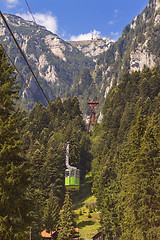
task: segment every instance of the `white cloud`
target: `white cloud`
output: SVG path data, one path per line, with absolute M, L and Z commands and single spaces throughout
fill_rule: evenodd
M 16 7 L 17 3 L 18 5 L 18 0 L 6 0 L 6 3 L 8 8 L 12 8 Z
M 51 12 L 48 12 L 44 14 L 42 13 L 37 13 L 33 14 L 33 15 L 35 19 L 36 23 L 42 26 L 45 26 L 47 30 L 51 31 L 51 32 L 56 34 L 57 32 L 58 25 L 57 22 L 57 18 L 53 16 Z M 26 20 L 33 21 L 33 19 L 30 13 L 28 11 L 27 15 L 26 13 L 22 14 L 16 14 Z
M 95 38 L 99 36 L 100 36 L 101 33 L 99 31 L 93 30 L 95 31 L 84 34 L 81 34 L 77 36 L 72 36 L 70 37 L 70 41 L 78 41 L 87 40 L 91 40 L 93 36 L 94 39 Z
M 110 25 L 112 25 L 116 23 L 117 22 L 116 18 L 117 20 L 117 16 L 119 11 L 120 10 L 116 9 L 114 11 L 114 17 L 113 15 L 114 20 L 111 20 L 107 23 Z
M 117 16 L 119 11 L 120 10 L 116 9 L 114 11 L 114 17 L 117 18 Z
M 113 25 L 115 22 L 111 20 L 111 21 L 108 22 L 108 24 Z
M 118 36 L 119 34 L 119 32 L 111 32 L 111 35 L 114 36 Z
M 7 0 L 7 3 L 12 4 L 17 4 L 18 2 L 18 0 Z
M 120 36 L 119 32 L 111 32 L 111 36 L 114 38 L 111 40 L 116 41 Z

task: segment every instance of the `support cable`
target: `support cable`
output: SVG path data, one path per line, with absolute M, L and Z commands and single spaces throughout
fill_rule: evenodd
M 45 98 L 49 105 L 50 103 L 50 102 L 45 93 L 44 92 L 44 91 L 41 86 L 34 73 L 28 62 L 27 58 L 26 57 L 18 43 L 13 34 L 4 16 L 0 10 L 0 14 L 8 29 L 16 44 L 22 55 L 30 70 L 37 83 L 43 94 Z
M 35 24 L 36 24 L 36 22 L 31 10 L 27 1 L 28 0 L 25 0 L 27 6 L 32 17 Z

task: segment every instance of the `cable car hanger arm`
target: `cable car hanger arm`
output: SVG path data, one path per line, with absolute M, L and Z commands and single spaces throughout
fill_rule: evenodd
M 66 165 L 67 169 L 72 170 L 78 169 L 77 168 L 69 165 L 69 142 L 67 142 L 66 149 Z

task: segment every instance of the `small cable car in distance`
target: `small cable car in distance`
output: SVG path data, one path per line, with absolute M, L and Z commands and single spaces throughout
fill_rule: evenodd
M 69 142 L 67 142 L 66 149 L 66 167 L 67 169 L 65 171 L 65 186 L 66 190 L 75 191 L 75 190 L 79 190 L 80 184 L 80 170 L 75 167 L 69 165 Z

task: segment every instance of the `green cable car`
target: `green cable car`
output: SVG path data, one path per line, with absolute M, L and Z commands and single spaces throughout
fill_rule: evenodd
M 80 171 L 79 169 L 75 169 L 71 170 L 70 169 L 66 169 L 65 172 L 65 184 L 66 190 L 79 190 L 80 182 Z
M 69 165 L 69 142 L 67 142 L 66 151 L 66 165 L 67 169 L 65 171 L 65 184 L 66 190 L 70 190 L 72 191 L 79 190 L 80 184 L 80 170 L 75 167 Z

